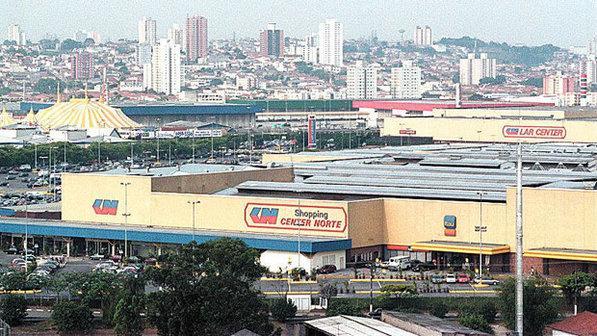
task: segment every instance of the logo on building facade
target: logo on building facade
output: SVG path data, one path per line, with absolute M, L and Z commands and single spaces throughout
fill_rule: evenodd
M 444 234 L 445 236 L 449 236 L 451 237 L 456 236 L 456 225 L 457 227 L 456 220 L 456 216 L 451 215 L 448 215 L 444 216 Z
M 554 139 L 564 139 L 566 136 L 566 128 L 559 126 L 511 126 L 507 125 L 502 128 L 503 136 L 509 138 L 531 138 Z
M 99 215 L 116 215 L 117 213 L 118 204 L 118 200 L 96 199 L 93 203 L 92 207 L 95 213 Z
M 280 229 L 311 231 L 336 232 L 345 232 L 347 225 L 347 218 L 345 209 L 341 207 L 323 206 L 312 206 L 280 204 L 247 203 L 245 207 L 245 222 L 248 227 L 257 228 Z

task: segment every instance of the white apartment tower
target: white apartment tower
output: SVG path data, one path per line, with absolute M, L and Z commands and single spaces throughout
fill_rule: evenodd
M 390 91 L 393 99 L 421 99 L 421 71 L 420 67 L 416 66 L 412 60 L 406 60 L 401 62 L 403 66 L 391 69 Z
M 475 53 L 469 53 L 466 59 L 460 59 L 460 83 L 463 85 L 477 85 L 480 83 L 480 79 L 489 77 L 496 78 L 496 59 L 490 59 L 487 53 L 480 53 L 479 59 Z
M 343 24 L 333 19 L 328 19 L 319 25 L 319 63 L 325 65 L 330 65 L 339 67 L 343 65 Z
M 153 45 L 157 42 L 156 35 L 156 21 L 150 18 L 143 17 L 138 23 L 138 43 L 147 43 Z
M 586 71 L 587 78 L 587 82 L 589 86 L 593 84 L 597 84 L 597 56 L 594 54 L 589 54 L 584 62 L 584 66 L 581 67 L 581 72 Z
M 24 45 L 26 41 L 25 40 L 24 34 L 19 25 L 17 24 L 11 24 L 8 29 L 8 40 L 13 41 L 15 41 L 17 45 Z
M 152 54 L 151 68 L 149 72 L 146 65 L 144 68 L 144 76 L 150 75 L 150 80 L 144 78 L 145 85 L 150 84 L 149 87 L 157 92 L 168 94 L 178 94 L 181 90 L 181 46 L 168 39 L 162 39 L 154 46 Z
M 317 42 L 317 34 L 311 34 L 306 37 L 304 41 L 304 45 L 302 50 L 302 54 L 304 62 L 308 63 L 317 64 L 319 61 L 319 50 Z
M 355 65 L 349 66 L 347 70 L 347 95 L 349 99 L 373 99 L 377 98 L 377 77 L 378 79 L 377 71 L 378 71 L 377 67 L 370 65 L 364 65 L 362 61 L 357 61 Z
M 413 40 L 415 45 L 424 46 L 430 46 L 433 44 L 432 35 L 432 31 L 430 27 L 429 26 L 425 26 L 424 28 L 420 26 L 417 26 L 415 30 L 414 36 Z
M 167 38 L 175 43 L 179 45 L 184 49 L 184 36 L 183 31 L 178 24 L 173 24 L 168 30 Z

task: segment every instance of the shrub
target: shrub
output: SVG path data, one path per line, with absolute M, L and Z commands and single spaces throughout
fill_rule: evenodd
M 475 314 L 466 314 L 459 317 L 459 323 L 464 326 L 472 329 L 488 333 L 493 335 L 493 330 L 489 324 L 481 315 Z
M 444 302 L 438 301 L 432 305 L 430 312 L 432 315 L 443 319 L 448 312 L 448 307 Z
M 297 311 L 297 307 L 294 304 L 290 299 L 286 300 L 286 299 L 281 298 L 274 300 L 271 309 L 272 316 L 276 321 L 284 322 L 290 318 L 294 317 Z
M 92 329 L 92 322 L 93 316 L 88 306 L 79 303 L 67 301 L 63 301 L 54 305 L 52 315 L 52 320 L 60 334 L 66 335 L 71 334 L 82 334 Z
M 351 299 L 335 298 L 330 299 L 326 313 L 327 316 L 346 315 L 359 316 L 368 306 L 368 300 L 358 299 Z
M 3 298 L 0 302 L 0 319 L 4 320 L 8 324 L 12 327 L 17 326 L 21 324 L 23 320 L 27 315 L 26 308 L 27 310 L 27 304 L 26 299 L 20 296 L 10 295 Z

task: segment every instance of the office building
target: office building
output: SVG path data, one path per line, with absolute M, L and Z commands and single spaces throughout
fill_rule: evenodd
M 414 43 L 415 45 L 426 46 L 430 46 L 433 44 L 432 35 L 432 31 L 430 27 L 426 25 L 423 29 L 421 26 L 417 26 L 415 30 L 414 37 Z
M 564 76 L 561 71 L 553 75 L 548 75 L 543 78 L 543 95 L 548 95 L 563 96 L 570 92 L 574 92 L 575 84 L 575 78 L 571 76 Z
M 170 40 L 162 39 L 153 47 L 151 65 L 149 71 L 148 66 L 144 66 L 144 78 L 144 83 L 157 92 L 168 94 L 176 94 L 180 92 L 181 88 L 181 47 Z M 145 77 L 149 75 L 151 79 Z
M 260 32 L 260 57 L 271 57 L 278 58 L 284 56 L 284 31 L 276 28 L 276 23 L 268 23 L 267 29 Z
M 370 65 L 366 65 L 361 61 L 357 61 L 355 65 L 349 66 L 347 70 L 347 95 L 349 99 L 373 99 L 377 97 L 377 67 Z
M 329 19 L 319 25 L 319 63 L 325 65 L 338 66 L 338 67 L 343 65 L 343 24 L 333 19 Z
M 184 45 L 184 38 L 183 31 L 178 24 L 173 24 L 168 30 L 167 38 L 172 41 L 176 44 L 180 45 L 182 48 Z
M 93 58 L 91 53 L 87 52 L 75 52 L 71 57 L 71 77 L 76 80 L 87 80 L 93 78 Z
M 475 53 L 469 53 L 466 59 L 460 59 L 460 83 L 463 85 L 479 85 L 481 78 L 492 78 L 496 77 L 496 59 L 490 59 L 487 53 L 480 53 L 479 59 Z
M 399 99 L 417 99 L 421 98 L 421 71 L 420 67 L 416 66 L 412 60 L 404 60 L 401 67 L 391 69 L 391 78 L 390 89 L 392 98 Z
M 587 76 L 587 83 L 589 86 L 595 84 L 597 84 L 597 55 L 595 54 L 589 54 L 584 61 L 584 64 L 581 64 L 581 73 L 585 73 Z
M 304 41 L 304 45 L 302 50 L 302 54 L 304 62 L 308 63 L 317 64 L 319 60 L 319 51 L 317 38 L 317 34 L 311 34 L 306 37 Z
M 152 46 L 148 43 L 141 43 L 137 45 L 136 52 L 137 65 L 139 66 L 143 66 L 144 64 L 151 63 L 152 55 Z
M 25 40 L 24 34 L 19 25 L 17 24 L 11 24 L 8 29 L 8 40 L 11 41 L 15 41 L 17 45 L 24 45 L 26 41 Z
M 186 22 L 186 35 L 185 39 L 186 49 L 186 58 L 187 62 L 195 63 L 200 59 L 205 59 L 208 54 L 208 33 L 207 18 L 200 16 L 193 16 L 191 17 L 187 17 Z
M 147 43 L 153 46 L 156 42 L 156 21 L 150 18 L 143 17 L 138 23 L 138 43 Z

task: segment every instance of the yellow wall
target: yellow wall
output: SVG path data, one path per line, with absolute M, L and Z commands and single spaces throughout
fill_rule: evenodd
M 503 137 L 502 130 L 504 126 L 516 126 L 514 125 L 565 127 L 566 135 L 564 139 L 552 139 L 538 138 L 534 139 L 524 138 L 523 142 L 543 142 L 547 141 L 566 142 L 597 142 L 597 121 L 563 120 L 529 120 L 495 119 L 453 118 L 399 118 L 393 117 L 384 119 L 384 127 L 381 131 L 381 136 L 400 136 L 399 130 L 409 129 L 417 132 L 414 136 L 431 137 L 435 140 L 448 141 L 517 142 L 521 139 Z
M 352 239 L 352 246 L 355 248 L 382 244 L 386 239 L 386 220 L 384 208 L 384 199 L 375 199 L 373 200 L 353 201 L 348 203 L 349 227 L 349 235 Z

